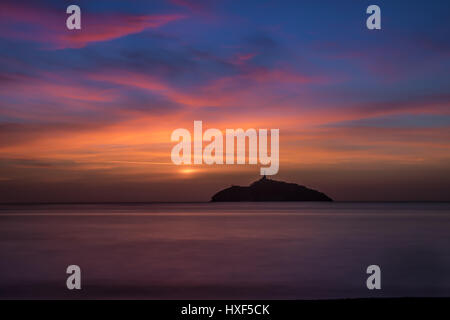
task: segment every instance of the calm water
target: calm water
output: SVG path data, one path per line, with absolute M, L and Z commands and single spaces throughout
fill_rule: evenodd
M 315 299 L 363 297 L 422 296 L 450 296 L 450 204 L 334 203 L 264 203 L 212 204 L 199 204 L 93 205 L 0 206 L 0 298 L 124 298 L 179 299 Z M 66 290 L 66 267 L 73 263 L 82 268 L 82 290 L 77 292 Z M 382 272 L 382 290 L 374 292 L 366 289 L 366 267 L 372 264 L 380 265 Z

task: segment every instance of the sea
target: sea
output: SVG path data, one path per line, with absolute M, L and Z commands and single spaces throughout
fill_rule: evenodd
M 184 203 L 54 204 L 0 205 L 0 299 L 294 299 L 328 299 L 402 297 L 450 297 L 450 203 L 366 203 L 334 202 L 330 203 L 296 202 L 244 203 Z M 69 265 L 80 266 L 81 290 L 69 290 L 66 285 Z M 380 289 L 369 289 L 367 267 L 377 265 L 380 270 Z

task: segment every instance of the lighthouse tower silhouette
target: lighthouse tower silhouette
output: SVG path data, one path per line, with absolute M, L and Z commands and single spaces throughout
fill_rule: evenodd
M 266 180 L 267 178 L 265 172 L 266 171 L 262 171 L 264 172 L 262 179 L 261 177 L 261 180 Z

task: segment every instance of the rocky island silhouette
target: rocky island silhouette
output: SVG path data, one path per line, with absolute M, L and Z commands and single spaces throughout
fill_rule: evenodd
M 333 201 L 332 199 L 323 193 L 294 183 L 290 183 L 269 179 L 265 175 L 261 179 L 254 182 L 248 186 L 232 186 L 222 190 L 213 195 L 210 202 L 242 202 L 246 201 L 251 202 L 276 201 Z

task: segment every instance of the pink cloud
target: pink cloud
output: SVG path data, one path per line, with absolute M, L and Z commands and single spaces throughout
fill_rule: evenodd
M 175 15 L 118 15 L 105 17 L 105 16 L 96 17 L 92 16 L 85 19 L 83 30 L 74 32 L 65 32 L 60 35 L 58 43 L 59 43 L 63 46 L 74 47 L 82 47 L 92 42 L 97 42 L 106 41 L 141 32 L 147 29 L 157 28 L 171 22 L 182 18 L 182 16 L 174 14 Z
M 48 98 L 61 99 L 60 101 L 62 105 L 68 100 L 72 100 L 92 102 L 109 102 L 114 100 L 114 92 L 111 90 L 102 90 L 75 82 L 71 82 L 66 80 L 61 76 L 48 73 L 40 73 L 39 78 L 37 78 L 21 75 L 2 73 L 0 77 L 8 78 L 10 82 L 14 87 L 14 91 L 11 91 L 11 87 L 6 85 L 0 88 L 0 93 L 7 95 L 17 95 L 17 91 L 21 92 L 21 97 L 35 97 L 44 96 Z
M 88 79 L 101 82 L 110 83 L 147 90 L 160 95 L 178 104 L 193 108 L 204 107 L 227 107 L 231 105 L 244 105 L 249 108 L 254 107 L 259 108 L 262 104 L 266 104 L 278 94 L 274 88 L 280 83 L 298 86 L 313 83 L 320 83 L 327 80 L 322 78 L 311 77 L 282 69 L 276 69 L 256 68 L 238 75 L 218 78 L 193 89 L 186 90 L 178 87 L 154 75 L 150 75 L 122 70 L 109 70 L 88 74 Z
M 53 49 L 74 48 L 80 48 L 85 46 L 90 43 L 106 41 L 141 32 L 147 29 L 152 29 L 160 27 L 170 22 L 181 19 L 185 16 L 178 14 L 145 14 L 141 15 L 125 14 L 93 14 L 82 12 L 82 30 L 67 30 L 65 21 L 68 16 L 66 13 L 40 7 L 21 6 L 9 3 L 4 3 L 0 5 L 0 36 L 6 38 L 23 40 L 36 42 L 45 44 Z
M 248 61 L 252 60 L 257 54 L 258 53 L 248 53 L 242 54 L 244 53 L 239 53 L 235 55 L 231 61 L 232 65 L 233 64 L 239 65 L 244 64 Z

